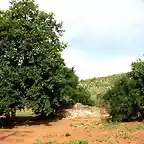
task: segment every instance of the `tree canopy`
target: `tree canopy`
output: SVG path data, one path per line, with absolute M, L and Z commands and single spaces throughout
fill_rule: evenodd
M 131 64 L 132 70 L 133 71 L 129 72 L 125 75 L 117 80 L 111 89 L 109 89 L 107 93 L 104 95 L 104 99 L 107 103 L 109 108 L 110 115 L 112 119 L 112 121 L 125 121 L 142 120 L 144 119 L 144 62 L 143 60 L 139 60 L 135 62 L 134 62 Z
M 22 109 L 26 107 L 31 109 L 36 112 L 47 114 L 55 111 L 59 106 L 68 102 L 76 102 L 75 98 L 81 97 L 83 92 L 80 89 L 78 85 L 78 78 L 75 74 L 73 68 L 69 68 L 65 66 L 64 60 L 61 56 L 61 52 L 65 49 L 67 45 L 60 40 L 64 32 L 62 26 L 62 22 L 58 23 L 55 17 L 54 13 L 47 13 L 39 10 L 37 5 L 34 2 L 34 0 L 12 0 L 11 5 L 9 9 L 5 11 L 0 11 L 0 73 L 0 110 L 6 111 L 10 111 L 14 109 Z M 89 101 L 89 97 L 86 97 L 88 101 Z

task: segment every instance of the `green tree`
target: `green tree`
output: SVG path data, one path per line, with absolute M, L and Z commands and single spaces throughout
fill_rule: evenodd
M 38 5 L 35 4 L 33 0 L 12 0 L 9 10 L 5 11 L 0 11 L 0 73 L 0 105 L 1 111 L 3 110 L 8 111 L 26 108 L 24 107 L 30 108 L 35 112 L 43 114 L 49 114 L 53 112 L 60 107 L 60 105 L 70 102 L 76 102 L 75 99 L 79 93 L 78 82 L 78 78 L 75 74 L 73 68 L 67 68 L 65 65 L 64 60 L 61 56 L 61 52 L 66 48 L 66 44 L 60 40 L 62 36 L 64 31 L 62 27 L 62 23 L 58 23 L 55 19 L 54 13 L 46 13 L 38 9 Z M 85 98 L 89 99 L 88 97 Z
M 138 96 L 139 98 L 139 91 L 137 91 L 136 86 L 136 82 L 128 77 L 128 75 L 124 76 L 124 77 L 117 80 L 114 85 L 104 96 L 104 100 L 107 102 L 109 110 L 110 116 L 112 117 L 112 121 L 132 121 L 132 120 L 136 115 L 137 117 L 137 109 L 138 107 L 136 101 L 136 97 Z
M 131 74 L 132 78 L 136 81 L 137 90 L 138 89 L 140 94 L 139 101 L 137 102 L 139 106 L 139 110 L 142 117 L 144 120 L 144 60 L 138 59 L 140 60 L 136 60 L 138 61 L 132 63 L 132 70 Z
M 104 99 L 107 104 L 108 104 L 110 115 L 113 121 L 131 121 L 136 120 L 139 118 L 144 119 L 144 61 L 140 60 L 137 61 L 132 63 L 132 71 L 128 73 L 121 78 L 117 80 L 112 88 L 108 90 L 108 92 L 104 95 Z

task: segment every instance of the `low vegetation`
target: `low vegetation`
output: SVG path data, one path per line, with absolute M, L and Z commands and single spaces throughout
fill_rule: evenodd
M 78 141 L 73 141 L 68 143 L 68 142 L 63 143 L 65 144 L 88 144 L 88 141 L 86 140 L 80 140 Z M 33 144 L 59 144 L 56 142 L 42 142 L 38 140 L 36 140 L 38 141 Z

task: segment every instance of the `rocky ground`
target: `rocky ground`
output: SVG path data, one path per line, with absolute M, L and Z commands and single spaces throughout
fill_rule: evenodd
M 65 109 L 60 111 L 59 115 L 67 119 L 70 119 L 78 117 L 93 117 L 97 118 L 95 117 L 100 118 L 107 117 L 109 116 L 105 109 L 99 108 L 94 106 L 92 107 L 87 106 L 77 103 L 79 104 L 74 105 L 73 107 L 69 109 Z

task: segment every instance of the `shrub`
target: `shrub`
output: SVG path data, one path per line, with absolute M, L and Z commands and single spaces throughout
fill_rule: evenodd
M 104 100 L 107 102 L 109 110 L 110 115 L 112 119 L 112 121 L 131 121 L 135 119 L 136 118 L 140 108 L 140 104 L 141 98 L 140 93 L 138 88 L 137 90 L 137 85 L 136 81 L 129 76 L 129 74 L 127 74 L 127 75 L 121 78 L 115 82 L 114 86 L 104 95 Z
M 140 117 L 142 119 L 144 119 L 144 61 L 140 60 L 137 61 L 132 63 L 132 71 L 128 73 L 124 76 L 116 81 L 113 87 L 110 89 L 108 91 L 104 96 L 104 99 L 107 104 L 108 104 L 110 115 L 112 119 L 112 121 L 131 121 L 135 120 Z

